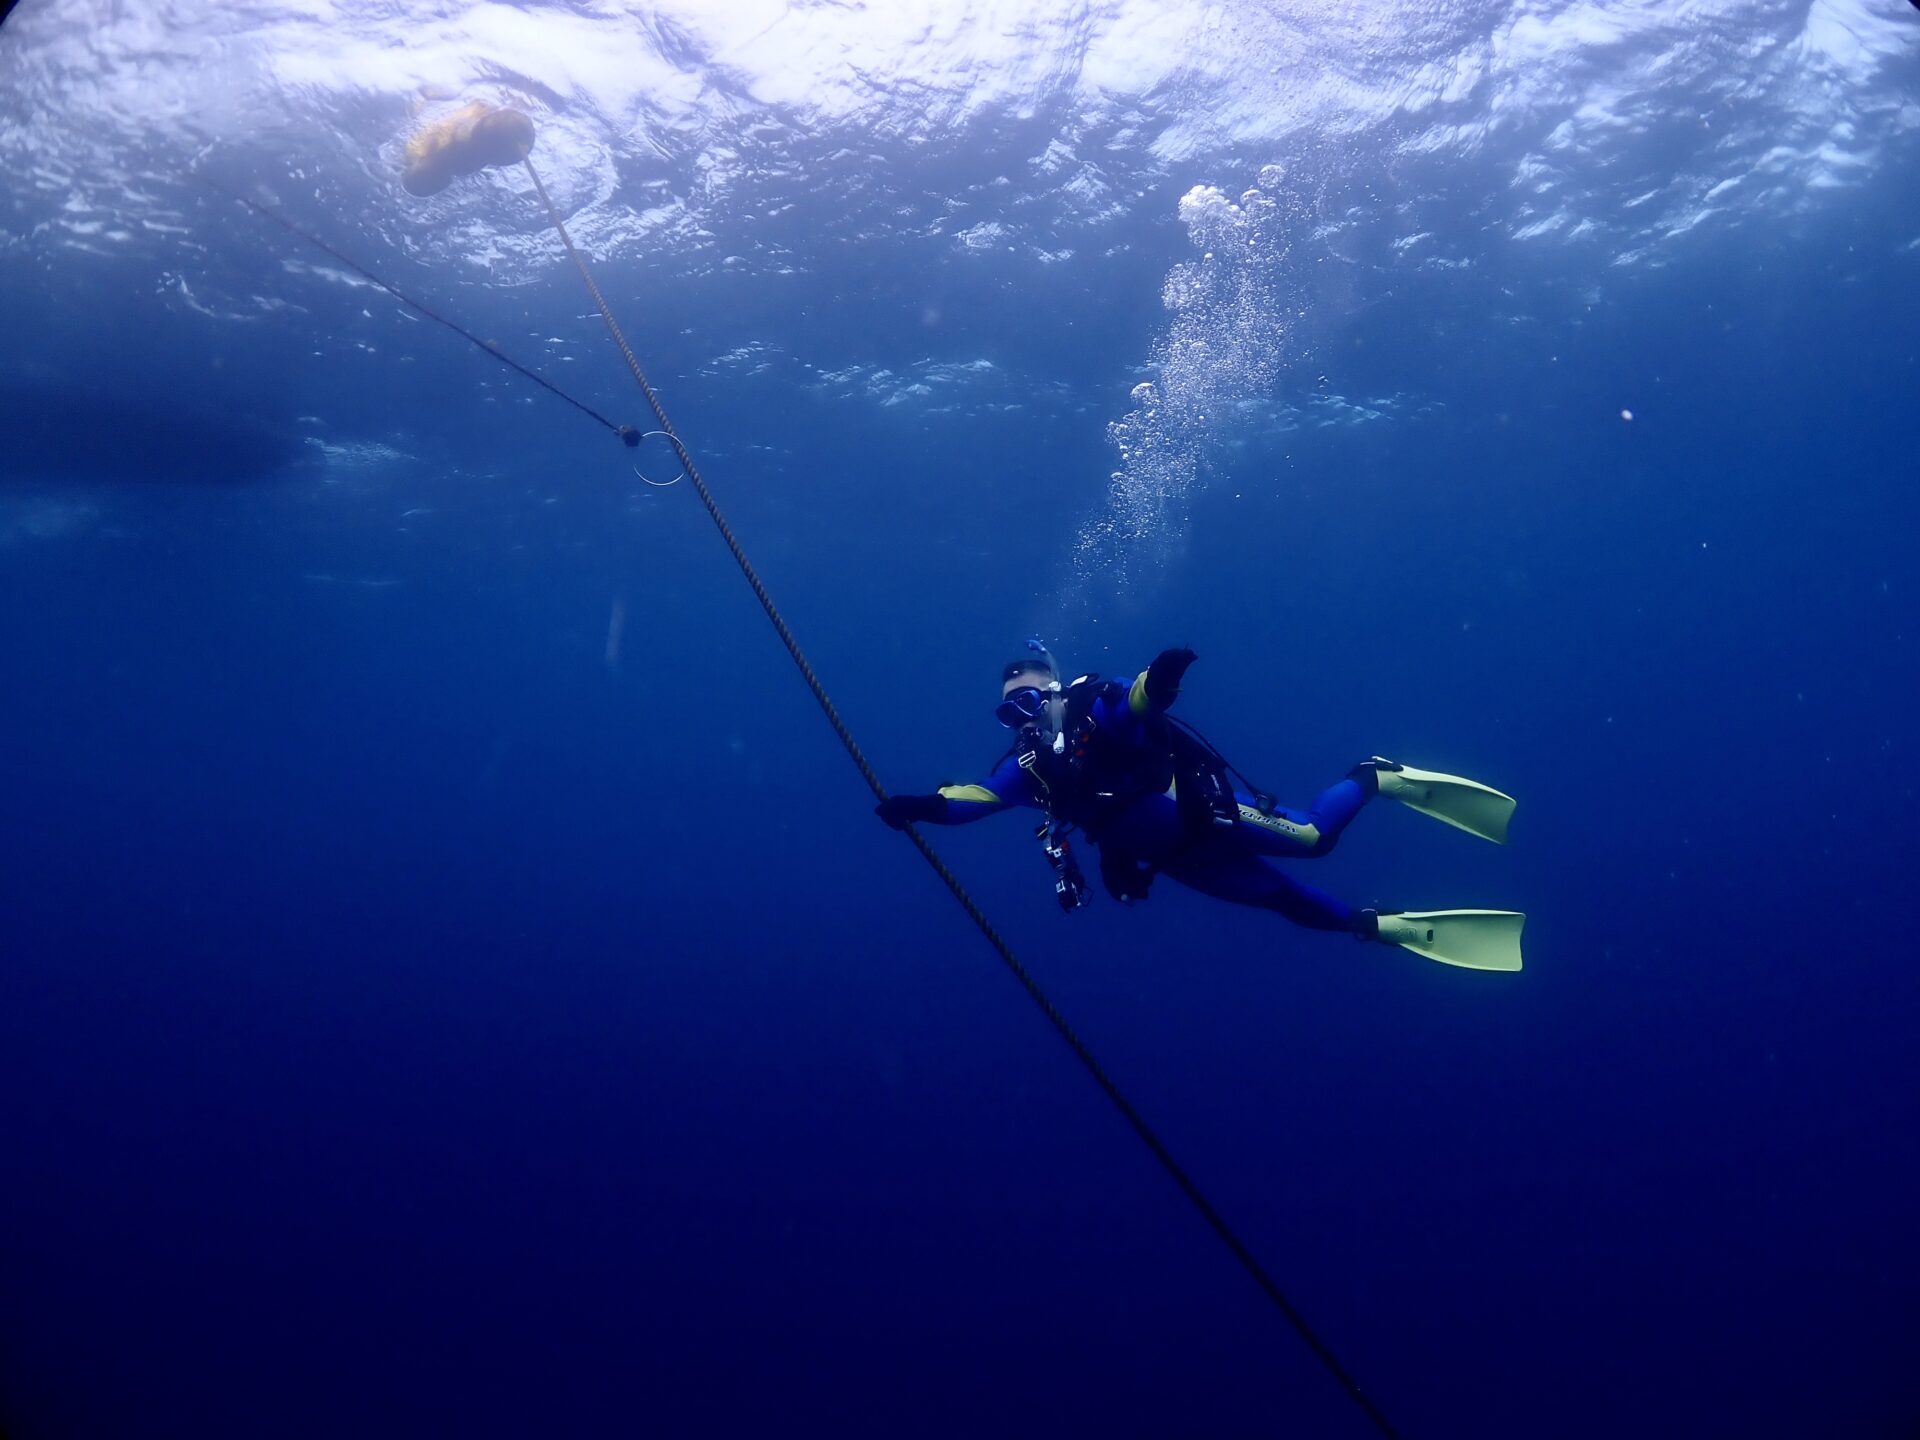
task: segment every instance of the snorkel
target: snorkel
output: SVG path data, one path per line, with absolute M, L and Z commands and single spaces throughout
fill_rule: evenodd
M 1039 656 L 1047 669 L 1055 678 L 1054 689 L 1058 689 L 1059 666 L 1053 654 L 1044 641 L 1037 637 L 1031 637 L 1026 642 L 1026 649 Z

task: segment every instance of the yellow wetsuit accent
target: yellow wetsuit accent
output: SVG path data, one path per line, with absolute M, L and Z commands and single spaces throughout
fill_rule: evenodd
M 993 804 L 1001 803 L 999 796 L 986 787 L 976 784 L 941 786 L 937 793 L 948 800 L 953 800 Z
M 1318 827 L 1311 824 L 1301 824 L 1281 815 L 1265 813 L 1254 807 L 1240 802 L 1237 807 L 1240 822 L 1257 826 L 1290 837 L 1309 849 L 1318 846 L 1322 835 Z
M 1128 702 L 1130 711 L 1136 715 L 1142 715 L 1147 713 L 1153 708 L 1146 689 L 1148 671 L 1142 671 L 1135 679 L 1129 692 Z

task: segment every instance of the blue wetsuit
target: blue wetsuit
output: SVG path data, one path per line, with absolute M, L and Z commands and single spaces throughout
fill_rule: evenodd
M 1236 903 L 1270 909 L 1301 925 L 1322 930 L 1355 931 L 1367 928 L 1358 912 L 1335 897 L 1299 881 L 1269 863 L 1269 858 L 1310 859 L 1330 853 L 1343 830 L 1376 790 L 1362 778 L 1348 777 L 1325 789 L 1305 812 L 1280 806 L 1264 812 L 1250 795 L 1234 791 L 1237 813 L 1230 823 L 1195 822 L 1179 803 L 1180 778 L 1171 759 L 1165 705 L 1150 698 L 1146 671 L 1135 680 L 1076 682 L 1098 686 L 1087 712 L 1100 743 L 1090 750 L 1074 785 L 1079 796 L 1105 797 L 1111 802 L 1095 824 L 1083 812 L 1086 799 L 1062 801 L 1059 764 L 1050 788 L 1046 763 L 1021 764 L 1019 751 L 1009 754 L 982 783 L 943 786 L 937 793 L 945 805 L 931 805 L 912 817 L 934 823 L 967 824 L 1011 807 L 1047 809 L 1051 798 L 1056 819 L 1078 822 L 1101 849 L 1104 875 L 1115 860 L 1141 874 L 1162 873 L 1204 894 Z

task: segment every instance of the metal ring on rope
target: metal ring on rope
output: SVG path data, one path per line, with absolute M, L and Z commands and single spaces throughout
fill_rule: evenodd
M 636 441 L 657 437 L 667 439 L 675 448 L 683 467 L 683 475 L 668 481 L 655 481 L 641 471 L 637 464 L 630 463 L 630 467 L 637 478 L 647 485 L 657 488 L 668 488 L 678 483 L 684 476 L 684 471 L 691 464 L 684 446 L 677 436 L 663 430 L 653 430 L 639 433 Z

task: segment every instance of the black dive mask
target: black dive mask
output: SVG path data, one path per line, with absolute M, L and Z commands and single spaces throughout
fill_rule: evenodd
M 1008 693 L 995 710 L 996 718 L 1007 728 L 1017 730 L 1041 721 L 1047 714 L 1050 694 L 1036 686 L 1022 686 Z

